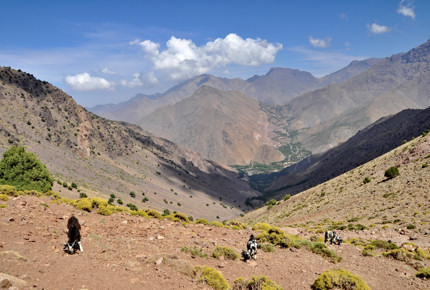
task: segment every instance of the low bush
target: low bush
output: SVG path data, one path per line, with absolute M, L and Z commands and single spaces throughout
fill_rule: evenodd
M 271 244 L 260 244 L 259 247 L 265 252 L 275 252 L 276 250 L 276 248 Z
M 99 214 L 107 216 L 111 215 L 113 213 L 106 207 L 102 207 L 96 212 Z
M 311 249 L 310 249 L 312 252 L 320 255 L 326 259 L 334 263 L 340 262 L 343 259 L 337 255 L 334 251 L 330 249 L 324 244 L 319 242 L 316 242 L 311 244 Z
M 249 280 L 247 280 L 241 277 L 237 278 L 234 282 L 234 284 L 232 288 L 234 290 L 240 290 L 244 289 L 257 290 L 261 289 L 272 290 L 282 290 L 283 288 L 267 278 L 266 276 L 254 276 Z
M 208 254 L 207 253 L 203 253 L 203 249 L 202 248 L 198 249 L 195 245 L 193 248 L 187 247 L 185 247 L 181 248 L 181 252 L 190 253 L 193 258 L 198 256 L 199 257 L 204 258 L 208 258 Z
M 9 199 L 9 197 L 5 194 L 0 194 L 0 200 L 4 201 L 8 201 Z
M 134 211 L 130 211 L 131 216 L 132 215 L 144 217 L 144 218 L 149 219 L 149 215 L 143 210 L 139 210 L 141 209 Z
M 272 226 L 266 223 L 258 223 L 254 225 L 253 225 L 252 229 L 256 231 L 264 231 L 268 232 L 272 227 Z
M 202 218 L 200 218 L 196 220 L 196 224 L 200 224 L 209 225 L 209 223 L 206 219 Z
M 199 278 L 199 281 L 205 284 L 214 289 L 220 290 L 224 290 L 229 289 L 229 285 L 228 283 L 223 276 L 219 271 L 213 268 L 206 266 L 196 266 L 194 270 L 195 275 Z
M 323 272 L 315 281 L 312 285 L 311 288 L 315 290 L 336 289 L 345 289 L 366 290 L 370 290 L 370 287 L 366 285 L 364 281 L 359 276 L 355 275 L 344 269 L 332 269 Z
M 213 253 L 213 257 L 216 258 L 220 258 L 218 257 L 224 256 L 225 259 L 234 260 L 235 260 L 239 258 L 239 254 L 235 252 L 235 251 L 228 247 L 217 246 Z
M 385 257 L 390 257 L 394 259 L 406 262 L 410 261 L 413 257 L 414 259 L 414 254 L 413 254 L 409 252 L 405 249 L 403 248 L 399 248 L 401 249 L 395 249 L 390 251 L 384 252 L 381 254 Z
M 367 245 L 363 248 L 362 253 L 362 255 L 365 256 L 375 256 L 376 254 L 375 248 L 376 249 L 374 245 Z
M 163 217 L 158 211 L 151 209 L 147 209 L 146 212 L 148 215 L 148 216 L 162 220 L 163 218 Z
M 16 187 L 11 185 L 0 185 L 0 194 L 2 194 L 10 196 L 19 196 L 19 195 L 18 191 Z
M 416 274 L 416 277 L 430 279 L 430 266 L 428 267 L 420 269 Z
M 388 178 L 386 179 L 391 179 L 396 177 L 400 175 L 398 168 L 395 166 L 393 166 L 386 170 L 384 176 Z
M 221 223 L 217 221 L 214 221 L 210 223 L 210 225 L 218 227 L 223 227 L 225 226 Z

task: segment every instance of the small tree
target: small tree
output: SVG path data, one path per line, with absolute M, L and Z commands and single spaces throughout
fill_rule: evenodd
M 27 190 L 35 190 L 41 192 L 46 192 L 51 190 L 54 181 L 46 167 L 37 157 L 34 153 L 26 152 L 23 146 L 13 146 L 3 154 L 3 158 L 0 162 L 0 184 L 5 184 L 15 186 L 17 189 L 22 191 Z
M 386 170 L 384 176 L 388 178 L 389 179 L 395 178 L 395 177 L 400 175 L 399 171 L 397 167 L 393 166 Z
M 131 191 L 133 192 L 130 192 L 130 196 L 134 198 L 136 197 L 136 196 L 135 192 Z

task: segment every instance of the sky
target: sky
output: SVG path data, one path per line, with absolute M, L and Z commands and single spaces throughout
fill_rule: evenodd
M 353 61 L 374 57 L 387 57 L 397 53 L 406 52 L 430 39 L 430 0 L 325 0 L 282 1 L 226 0 L 186 0 L 96 1 L 0 0 L 0 66 L 8 66 L 25 71 L 64 90 L 83 106 L 90 107 L 100 104 L 124 102 L 139 93 L 146 94 L 161 93 L 175 85 L 200 74 L 212 74 L 219 77 L 246 79 L 255 75 L 264 75 L 273 67 L 293 68 L 309 72 L 318 77 L 337 71 Z

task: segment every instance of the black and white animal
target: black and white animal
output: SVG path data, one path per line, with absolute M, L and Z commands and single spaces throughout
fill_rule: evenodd
M 79 222 L 77 218 L 75 216 L 71 216 L 73 217 L 70 217 L 67 224 L 68 234 L 68 241 L 66 245 L 64 246 L 65 250 L 72 254 L 78 249 L 83 253 L 83 249 L 81 243 L 81 238 L 80 231 L 81 227 Z
M 257 258 L 257 250 L 258 246 L 257 241 L 253 234 L 252 233 L 247 243 L 247 251 L 242 250 L 242 256 L 245 262 L 246 260 L 253 258 L 255 261 Z
M 334 231 L 326 231 L 325 234 L 324 238 L 324 242 L 327 243 L 327 241 L 330 241 L 330 245 L 331 244 L 335 243 L 333 244 L 341 245 L 341 244 L 343 241 L 341 237 L 337 235 L 338 234 Z

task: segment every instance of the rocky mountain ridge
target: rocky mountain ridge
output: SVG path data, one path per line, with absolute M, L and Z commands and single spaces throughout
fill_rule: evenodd
M 237 173 L 214 162 L 203 159 L 198 155 L 162 138 L 151 136 L 135 125 L 107 120 L 87 111 L 61 90 L 24 72 L 2 67 L 0 71 L 0 154 L 15 144 L 25 145 L 26 149 L 37 154 L 58 181 L 78 184 L 80 191 L 90 196 L 99 196 L 107 199 L 112 193 L 125 202 L 134 204 L 141 208 L 150 206 L 159 210 L 167 209 L 183 211 L 190 215 L 215 219 L 233 217 L 245 210 L 244 202 L 248 197 L 261 194 L 249 188 L 246 182 L 239 179 Z M 63 187 L 56 182 L 55 185 L 62 194 L 76 199 L 80 193 Z M 130 196 L 129 192 L 135 192 L 137 197 Z M 207 211 L 201 212 L 202 206 L 206 207 Z

